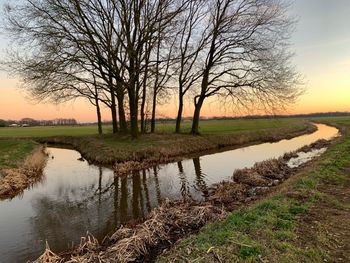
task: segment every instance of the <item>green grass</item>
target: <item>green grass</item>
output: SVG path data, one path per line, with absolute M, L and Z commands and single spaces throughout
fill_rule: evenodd
M 349 126 L 350 124 L 350 116 L 341 116 L 337 117 L 324 117 L 312 118 L 312 120 L 321 122 L 325 123 L 341 125 Z
M 210 261 L 211 255 L 207 253 L 210 247 L 223 262 L 255 262 L 259 261 L 259 257 L 265 257 L 277 251 L 282 254 L 280 262 L 289 262 L 297 253 L 306 254 L 302 249 L 297 249 L 290 244 L 296 237 L 294 231 L 297 216 L 306 212 L 311 203 L 302 203 L 286 198 L 279 196 L 260 203 L 250 208 L 240 210 L 229 215 L 224 221 L 211 224 L 204 228 L 199 234 L 183 240 L 178 247 L 172 258 L 185 258 L 191 262 L 206 262 Z M 169 262 L 169 257 L 160 258 L 159 262 Z M 192 248 L 189 255 L 187 248 Z M 181 259 L 175 262 L 183 262 Z
M 274 140 L 278 140 L 287 136 L 294 136 L 305 131 L 305 121 L 301 119 L 262 119 L 258 120 L 233 120 L 211 121 L 203 121 L 200 123 L 201 127 L 202 136 L 191 136 L 188 132 L 181 134 L 173 134 L 175 123 L 158 123 L 156 134 L 145 134 L 136 139 L 132 139 L 130 135 L 116 134 L 110 134 L 111 126 L 104 127 L 104 131 L 108 133 L 101 136 L 96 136 L 96 126 L 54 127 L 0 128 L 0 138 L 20 138 L 29 140 L 32 139 L 45 143 L 57 143 L 70 144 L 81 152 L 90 161 L 102 164 L 112 164 L 131 160 L 140 161 L 148 158 L 157 159 L 184 155 L 194 153 L 226 146 L 233 146 L 237 147 L 243 144 L 256 143 Z M 189 129 L 191 123 L 184 123 L 184 130 Z
M 281 128 L 291 126 L 301 125 L 305 122 L 300 119 L 261 119 L 257 120 L 230 120 L 208 121 L 200 121 L 200 132 L 203 134 L 224 134 L 245 131 L 250 131 L 268 129 Z M 0 137 L 39 137 L 62 136 L 80 136 L 93 135 L 97 134 L 97 126 L 93 125 L 89 125 L 87 126 L 66 126 L 44 127 L 6 128 L 0 128 Z M 156 130 L 159 133 L 173 133 L 175 128 L 175 123 L 157 123 Z M 183 122 L 182 133 L 189 133 L 191 125 L 191 123 Z M 112 127 L 108 125 L 103 127 L 105 134 L 111 134 Z
M 38 144 L 32 141 L 19 140 L 5 139 L 0 139 L 0 169 L 7 168 L 14 168 L 18 166 L 25 158 L 35 147 Z
M 80 136 L 93 135 L 97 133 L 97 126 L 93 125 L 86 126 L 56 126 L 34 127 L 18 127 L 14 128 L 10 127 L 0 128 L 0 138 L 3 137 L 3 138 L 10 137 L 14 138 L 23 137 L 39 137 L 62 136 Z M 106 125 L 105 129 L 107 133 L 111 133 L 111 127 Z
M 270 129 L 279 128 L 298 125 L 302 125 L 304 121 L 301 119 L 297 119 L 292 118 L 288 119 L 267 119 L 245 120 L 219 120 L 201 121 L 200 124 L 199 130 L 201 134 L 225 134 L 238 132 L 243 131 L 250 131 L 266 129 Z M 175 123 L 158 123 L 157 128 L 157 132 L 164 132 L 169 133 L 174 131 L 175 127 Z M 184 122 L 182 125 L 182 133 L 189 133 L 191 128 L 191 122 Z
M 296 227 L 300 215 L 308 213 L 310 207 L 324 197 L 324 193 L 318 190 L 320 185 L 326 186 L 339 185 L 345 182 L 348 178 L 343 171 L 344 167 L 348 166 L 350 161 L 350 135 L 346 135 L 338 144 L 332 146 L 323 156 L 313 170 L 306 171 L 296 180 L 292 181 L 288 189 L 305 197 L 301 199 L 290 197 L 283 192 L 279 194 L 261 201 L 253 206 L 236 211 L 228 215 L 225 220 L 207 225 L 197 234 L 184 239 L 168 254 L 158 259 L 159 262 L 168 262 L 172 260 L 176 262 L 215 262 L 218 257 L 222 262 L 261 262 L 261 258 L 267 258 L 271 262 L 321 262 L 328 257 L 327 251 L 317 247 L 299 247 L 295 241 L 297 237 Z M 350 123 L 350 119 L 333 119 L 326 120 L 332 122 Z

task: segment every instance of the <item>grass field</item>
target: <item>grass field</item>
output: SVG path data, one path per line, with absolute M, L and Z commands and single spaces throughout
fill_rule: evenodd
M 32 137 L 39 137 L 62 136 L 80 136 L 93 135 L 97 133 L 97 126 L 93 125 L 86 126 L 54 126 L 32 127 L 18 127 L 14 128 L 10 127 L 0 128 L 0 138 L 17 137 L 15 138 Z M 107 133 L 111 131 L 110 125 L 105 127 Z
M 0 139 L 0 169 L 3 168 L 14 168 L 18 166 L 25 158 L 38 144 L 32 141 L 24 140 L 4 139 Z
M 333 123 L 338 125 L 342 125 L 349 126 L 350 124 L 350 118 L 349 116 L 345 116 L 343 117 L 325 117 L 313 118 L 314 121 L 319 121 L 324 123 L 328 123 L 332 124 Z
M 296 125 L 302 123 L 302 119 L 261 119 L 257 120 L 237 120 L 203 121 L 200 122 L 200 132 L 203 134 L 222 134 L 233 133 L 243 131 L 248 131 L 286 127 Z M 39 137 L 62 136 L 80 136 L 93 135 L 97 134 L 97 126 L 93 125 L 89 125 L 87 126 L 70 126 L 42 127 L 6 128 L 0 128 L 0 137 Z M 159 133 L 173 133 L 175 127 L 175 123 L 157 123 L 156 130 Z M 184 122 L 182 129 L 183 133 L 189 133 L 191 125 L 189 122 Z M 111 126 L 104 126 L 104 134 L 110 134 L 112 130 Z
M 346 134 L 338 144 L 332 146 L 321 158 L 318 162 L 285 183 L 276 194 L 250 207 L 241 209 L 232 213 L 223 221 L 210 224 L 202 229 L 199 233 L 183 240 L 179 243 L 169 252 L 157 261 L 162 262 L 289 262 L 347 262 L 349 255 L 350 230 L 349 225 L 350 206 L 348 201 L 350 197 L 349 185 L 350 181 L 350 135 Z M 327 118 L 322 121 L 342 125 L 347 124 L 350 132 L 350 118 Z
M 301 119 L 289 119 L 267 119 L 245 120 L 220 120 L 200 121 L 200 134 L 225 134 L 238 132 L 243 131 L 251 131 L 265 129 L 270 129 L 286 127 L 290 126 L 297 125 L 304 121 Z M 175 127 L 175 123 L 169 123 L 163 124 L 159 123 L 157 127 L 157 132 L 163 132 L 170 133 L 174 131 Z M 182 133 L 189 133 L 191 128 L 191 122 L 186 122 L 182 124 Z
M 129 135 L 116 134 L 112 135 L 110 126 L 105 127 L 106 134 L 102 136 L 96 136 L 96 126 L 53 127 L 0 128 L 0 151 L 2 151 L 2 160 L 0 163 L 0 168 L 6 167 L 5 163 L 12 164 L 12 166 L 32 150 L 29 146 L 35 144 L 30 140 L 38 140 L 44 143 L 46 142 L 70 144 L 80 151 L 87 159 L 96 163 L 105 164 L 112 164 L 116 162 L 123 162 L 131 160 L 136 161 L 142 161 L 146 159 L 158 159 L 184 155 L 198 152 L 206 150 L 211 150 L 225 146 L 237 146 L 250 143 L 255 143 L 278 140 L 290 136 L 296 136 L 305 130 L 305 121 L 301 119 L 262 119 L 258 120 L 235 120 L 213 121 L 201 121 L 201 128 L 202 136 L 190 136 L 187 132 L 182 134 L 174 134 L 173 132 L 175 123 L 159 123 L 157 126 L 157 133 L 143 135 L 134 141 Z M 184 123 L 183 130 L 188 131 L 190 127 L 190 123 Z

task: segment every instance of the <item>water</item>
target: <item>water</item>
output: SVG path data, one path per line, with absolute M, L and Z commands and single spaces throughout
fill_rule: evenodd
M 308 162 L 309 161 L 310 161 L 316 157 L 317 157 L 323 154 L 327 149 L 328 148 L 322 148 L 320 149 L 314 149 L 308 152 L 299 152 L 296 157 L 291 158 L 288 162 L 287 165 L 291 168 L 296 168 L 303 164 Z
M 43 251 L 47 239 L 53 251 L 63 251 L 75 244 L 79 243 L 79 239 L 88 231 L 100 240 L 121 224 L 145 217 L 153 208 L 158 206 L 165 198 L 177 199 L 190 194 L 195 198 L 200 199 L 211 184 L 229 179 L 235 169 L 250 167 L 256 162 L 277 157 L 320 139 L 330 139 L 338 134 L 338 129 L 317 123 L 318 130 L 312 134 L 300 136 L 289 140 L 285 140 L 275 143 L 266 143 L 199 157 L 179 162 L 156 166 L 151 169 L 135 172 L 124 178 L 115 177 L 111 169 L 94 166 L 78 160 L 80 154 L 73 150 L 48 147 L 51 156 L 45 169 L 43 179 L 30 189 L 24 191 L 23 195 L 10 200 L 0 202 L 0 263 L 7 263 L 24 262 L 37 258 Z

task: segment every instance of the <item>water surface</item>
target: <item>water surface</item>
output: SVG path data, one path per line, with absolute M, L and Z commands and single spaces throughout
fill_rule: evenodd
M 24 262 L 37 258 L 42 252 L 47 239 L 53 251 L 63 251 L 75 244 L 79 243 L 79 237 L 84 236 L 88 231 L 100 240 L 121 224 L 134 220 L 138 220 L 146 216 L 153 208 L 158 206 L 165 198 L 178 199 L 188 195 L 198 199 L 202 198 L 208 187 L 214 183 L 229 179 L 235 169 L 250 167 L 256 162 L 281 156 L 285 153 L 296 150 L 319 139 L 330 139 L 338 134 L 338 129 L 317 123 L 318 130 L 314 133 L 275 143 L 266 143 L 203 156 L 196 158 L 154 167 L 143 171 L 134 172 L 123 178 L 115 177 L 111 169 L 90 165 L 86 162 L 76 160 L 81 157 L 79 153 L 73 150 L 48 147 L 50 158 L 45 169 L 42 181 L 24 192 L 22 196 L 17 197 L 9 201 L 0 201 L 0 263 Z

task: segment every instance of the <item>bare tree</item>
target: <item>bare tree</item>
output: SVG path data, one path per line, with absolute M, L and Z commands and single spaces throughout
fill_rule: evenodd
M 125 68 L 127 72 L 124 75 L 125 86 L 128 94 L 130 113 L 131 135 L 136 138 L 138 134 L 138 125 L 139 103 L 140 95 L 143 85 L 140 76 L 145 76 L 146 80 L 148 74 L 145 74 L 145 70 L 148 70 L 149 62 L 149 52 L 153 52 L 154 46 L 150 43 L 155 43 L 151 39 L 156 38 L 159 32 L 163 32 L 182 9 L 183 5 L 181 1 L 160 0 L 156 1 L 125 0 L 116 2 L 115 8 L 118 14 L 118 22 L 116 25 L 116 34 L 122 43 L 125 57 Z M 145 92 L 142 96 L 146 96 Z M 145 51 L 147 46 L 147 53 Z
M 199 68 L 200 63 L 199 56 L 206 43 L 205 34 L 198 35 L 198 32 L 202 32 L 203 20 L 207 14 L 207 10 L 205 5 L 205 1 L 199 0 L 193 0 L 188 3 L 186 10 L 180 14 L 179 23 L 181 26 L 176 44 L 175 56 L 178 62 L 175 65 L 175 74 L 177 77 L 178 87 L 178 108 L 175 132 L 179 133 L 180 131 L 185 95 L 197 82 L 201 78 L 202 74 L 201 68 Z
M 266 107 L 289 103 L 293 101 L 299 94 L 298 81 L 298 75 L 290 65 L 290 55 L 287 48 L 293 21 L 287 14 L 288 6 L 283 0 L 213 0 L 207 2 L 207 15 L 205 19 L 205 25 L 201 27 L 206 44 L 197 57 L 203 60 L 199 91 L 194 98 L 194 113 L 191 134 L 199 134 L 200 111 L 206 98 L 217 95 L 232 99 L 236 102 L 245 105 L 252 101 L 257 102 Z
M 28 64 L 33 69 L 33 62 L 39 65 L 55 64 L 55 67 L 49 67 L 53 75 L 53 69 L 59 70 L 59 74 L 62 78 L 64 70 L 67 75 L 73 75 L 82 81 L 81 75 L 91 74 L 103 84 L 99 85 L 109 92 L 110 104 L 113 123 L 113 132 L 118 132 L 117 121 L 115 93 L 123 93 L 118 98 L 124 98 L 124 90 L 120 91 L 121 85 L 116 85 L 119 76 L 114 73 L 115 69 L 113 60 L 115 49 L 119 48 L 118 43 L 114 43 L 113 34 L 112 35 L 114 9 L 110 2 L 89 0 L 84 2 L 69 0 L 64 1 L 52 0 L 43 1 L 33 0 L 14 7 L 8 6 L 7 10 L 9 31 L 14 35 L 17 41 L 22 43 L 27 47 L 26 54 L 22 54 L 18 57 L 25 62 L 22 67 L 18 59 L 11 61 L 13 65 L 21 66 L 15 70 L 19 73 L 24 72 L 29 77 Z M 36 74 L 34 78 L 27 78 L 27 80 L 37 80 L 38 77 L 48 77 L 48 75 L 40 75 Z M 38 73 L 39 67 L 36 67 L 35 73 Z M 92 78 L 87 83 L 92 83 Z M 125 121 L 125 115 L 124 118 L 119 118 Z M 40 57 L 43 61 L 38 61 Z M 46 87 L 50 90 L 50 85 Z M 30 85 L 29 81 L 26 85 Z
M 173 49 L 176 42 L 167 38 L 167 36 L 162 36 L 159 31 L 157 37 L 157 42 L 155 50 L 155 58 L 156 62 L 153 71 L 153 80 L 152 99 L 152 103 L 151 126 L 151 132 L 154 133 L 156 124 L 156 107 L 158 103 L 159 95 L 161 94 L 166 95 L 169 88 L 168 84 L 171 77 L 170 73 L 170 69 L 173 62 L 172 53 L 173 55 Z M 161 44 L 166 40 L 163 47 Z M 165 53 L 167 55 L 161 55 Z
M 15 56 L 8 62 L 8 68 L 12 68 L 12 72 L 18 73 L 24 80 L 22 85 L 31 95 L 36 101 L 44 102 L 47 101 L 55 104 L 79 98 L 87 99 L 90 103 L 96 107 L 97 118 L 98 122 L 98 130 L 99 134 L 102 134 L 102 127 L 100 105 L 101 102 L 110 107 L 110 100 L 101 83 L 97 81 L 95 75 L 81 68 L 77 65 L 66 59 L 61 60 L 56 52 L 47 52 L 38 54 L 35 58 L 28 60 Z

